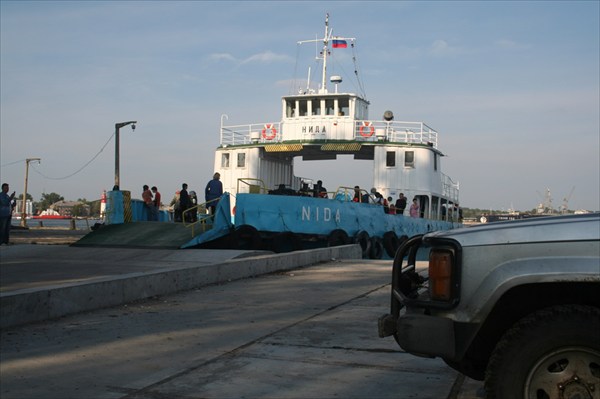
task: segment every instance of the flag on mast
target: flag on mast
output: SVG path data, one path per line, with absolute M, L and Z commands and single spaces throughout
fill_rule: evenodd
M 337 39 L 333 39 L 332 44 L 332 48 L 347 48 L 347 44 L 346 40 Z

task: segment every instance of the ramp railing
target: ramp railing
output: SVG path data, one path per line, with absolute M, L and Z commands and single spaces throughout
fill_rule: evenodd
M 182 220 L 184 227 L 191 228 L 192 238 L 211 229 L 214 223 L 214 215 L 210 214 L 206 214 L 206 210 L 211 202 L 217 202 L 221 197 L 191 207 L 182 212 Z M 199 230 L 196 234 L 197 229 Z

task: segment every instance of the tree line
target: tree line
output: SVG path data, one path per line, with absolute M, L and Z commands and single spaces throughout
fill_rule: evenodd
M 89 201 L 85 198 L 76 199 L 77 204 L 72 207 L 72 216 L 81 216 L 100 217 L 100 200 Z M 32 202 L 33 214 L 38 214 L 43 211 L 49 209 L 51 205 L 64 200 L 64 197 L 57 193 L 53 192 L 51 193 L 42 193 L 41 197 L 39 201 L 34 201 L 33 197 L 28 192 L 26 198 Z M 18 200 L 22 200 L 23 194 L 18 195 Z

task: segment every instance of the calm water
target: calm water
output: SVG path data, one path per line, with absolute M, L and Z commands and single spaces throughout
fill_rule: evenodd
M 43 220 L 41 219 L 27 219 L 27 226 L 31 228 L 44 227 L 66 228 L 67 229 L 71 227 L 72 220 L 66 219 L 60 219 L 56 220 L 48 219 Z M 97 222 L 101 223 L 103 221 L 99 219 L 90 219 L 86 220 L 80 219 L 75 219 L 75 226 L 77 230 L 87 230 L 91 227 Z M 16 226 L 20 224 L 20 219 L 12 219 L 12 224 Z

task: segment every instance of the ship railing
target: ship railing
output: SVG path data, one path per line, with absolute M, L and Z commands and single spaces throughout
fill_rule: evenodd
M 354 131 L 348 139 L 366 142 L 376 142 L 380 141 L 394 143 L 425 144 L 438 148 L 438 132 L 422 122 L 390 121 L 379 121 L 359 120 L 354 122 Z M 280 143 L 286 140 L 282 133 L 283 122 L 268 122 L 242 125 L 221 126 L 220 140 L 221 146 L 231 146 L 264 143 Z
M 442 192 L 443 196 L 452 200 L 453 202 L 458 203 L 459 197 L 459 190 L 460 186 L 458 182 L 455 183 L 450 177 L 442 173 Z
M 231 145 L 229 146 L 251 144 L 273 142 L 282 142 L 281 131 L 281 122 L 268 122 L 266 123 L 262 123 L 242 125 L 222 126 L 221 128 L 220 141 L 221 145 Z
M 340 186 L 333 194 L 331 198 L 338 201 L 345 202 L 353 202 L 355 194 L 355 188 L 352 187 Z M 359 189 L 360 198 L 363 203 L 362 199 L 366 199 L 370 202 L 374 202 L 374 199 L 368 191 L 364 189 Z
M 236 193 L 264 194 L 268 194 L 268 190 L 263 180 L 255 178 L 238 178 L 237 182 Z
M 390 121 L 357 121 L 355 127 L 355 140 L 373 142 L 382 141 L 394 143 L 426 144 L 437 148 L 438 142 L 438 132 L 422 122 Z
M 198 234 L 203 233 L 211 229 L 214 223 L 214 215 L 208 214 L 206 212 L 210 203 L 218 201 L 221 197 L 191 207 L 182 212 L 182 222 L 185 228 L 191 228 L 191 234 L 193 238 Z

